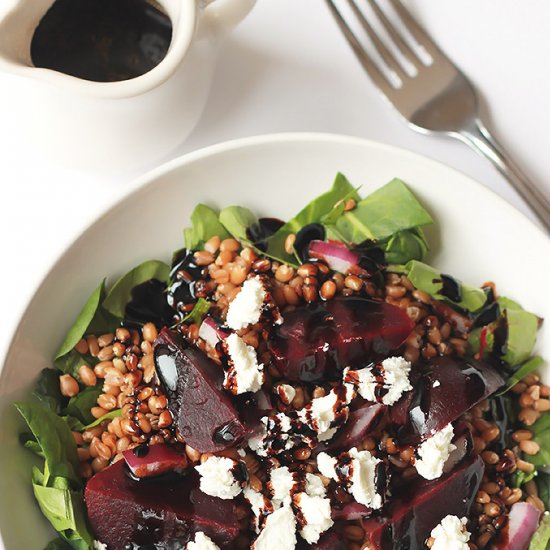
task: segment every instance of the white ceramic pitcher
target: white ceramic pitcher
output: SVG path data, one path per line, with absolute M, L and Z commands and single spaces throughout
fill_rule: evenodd
M 13 81 L 17 88 L 17 118 L 20 134 L 33 150 L 67 166 L 96 171 L 133 169 L 152 162 L 166 155 L 188 136 L 198 121 L 205 104 L 212 77 L 220 37 L 238 23 L 253 7 L 256 0 L 156 0 L 170 18 L 173 26 L 171 44 L 165 58 L 151 71 L 130 80 L 115 82 L 92 82 L 48 69 L 33 67 L 30 49 L 34 29 L 55 0 L 12 0 L 15 4 L 0 21 L 0 69 L 24 77 Z

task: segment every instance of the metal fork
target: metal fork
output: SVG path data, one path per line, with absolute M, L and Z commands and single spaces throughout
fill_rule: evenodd
M 420 47 L 424 49 L 432 59 L 431 63 L 425 61 L 409 44 L 400 31 L 390 20 L 376 0 L 347 0 L 351 10 L 385 65 L 386 72 L 398 77 L 401 82 L 401 87 L 381 69 L 362 45 L 360 38 L 334 0 L 326 0 L 328 5 L 338 24 L 362 65 L 375 84 L 407 122 L 410 128 L 424 134 L 438 133 L 457 138 L 491 161 L 531 207 L 545 228 L 550 232 L 550 201 L 521 171 L 511 160 L 482 122 L 479 115 L 477 94 L 469 81 L 442 52 L 399 0 L 389 0 L 404 26 Z M 415 75 L 409 74 L 405 65 L 393 54 L 360 8 L 361 3 L 365 6 L 370 3 L 371 9 L 401 55 L 416 71 Z

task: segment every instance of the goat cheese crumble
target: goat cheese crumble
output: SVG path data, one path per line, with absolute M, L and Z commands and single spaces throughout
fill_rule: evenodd
M 233 472 L 234 468 L 239 466 L 239 463 L 227 457 L 210 456 L 203 464 L 195 467 L 201 476 L 200 483 L 200 488 L 202 492 L 211 496 L 227 500 L 232 499 L 241 493 L 242 487 L 240 483 L 234 476 Z
M 240 291 L 229 305 L 226 318 L 226 323 L 232 330 L 241 330 L 251 324 L 255 324 L 260 320 L 261 313 L 267 294 L 262 282 L 260 278 L 257 276 L 245 281 L 242 286 Z
M 94 540 L 93 542 L 93 546 L 94 550 L 107 550 L 107 545 L 97 540 Z
M 380 402 L 385 405 L 393 405 L 400 399 L 404 392 L 412 390 L 409 378 L 411 367 L 411 363 L 402 357 L 391 357 L 384 360 L 378 365 L 354 371 L 347 368 L 344 371 L 344 381 L 352 384 L 357 388 L 357 392 L 365 399 L 372 402 Z
M 271 501 L 261 493 L 257 492 L 248 486 L 243 491 L 244 497 L 250 504 L 254 517 L 254 526 L 256 533 L 259 533 L 264 523 L 265 517 L 274 511 L 274 507 Z
M 251 550 L 294 550 L 297 543 L 296 532 L 296 518 L 290 505 L 285 505 L 267 516 L 264 527 L 257 538 L 251 546 Z
M 339 428 L 347 421 L 349 414 L 349 404 L 355 395 L 352 384 L 345 384 L 337 388 L 333 388 L 326 396 L 313 399 L 307 406 L 300 410 L 287 413 L 281 413 L 260 419 L 262 426 L 260 432 L 248 440 L 249 447 L 260 456 L 264 457 L 279 454 L 296 446 L 302 446 L 304 443 L 313 448 L 317 443 L 331 439 Z
M 449 424 L 422 443 L 417 449 L 417 457 L 415 462 L 415 466 L 419 474 L 426 479 L 431 480 L 439 478 L 442 474 L 445 463 L 449 457 L 450 453 L 456 449 L 455 445 L 451 443 L 454 436 L 453 426 Z
M 301 527 L 300 534 L 308 543 L 312 544 L 318 542 L 321 534 L 332 527 L 334 523 L 331 517 L 331 510 L 330 499 L 308 495 L 305 491 L 295 495 L 293 501 L 295 507 L 299 509 L 301 513 L 299 515 Z
M 466 530 L 467 519 L 464 517 L 461 519 L 453 515 L 447 515 L 431 532 L 431 536 L 434 540 L 430 550 L 469 550 L 470 533 Z
M 347 453 L 342 453 L 336 458 L 332 457 L 326 453 L 320 452 L 317 458 L 317 466 L 320 473 L 329 478 L 344 486 L 357 502 L 373 509 L 377 509 L 381 508 L 383 501 L 382 496 L 376 490 L 377 468 L 381 461 L 371 455 L 369 451 L 358 451 L 355 447 L 350 449 Z M 340 464 L 348 466 L 345 468 L 339 468 Z
M 291 386 L 287 384 L 279 384 L 276 389 L 277 394 L 281 400 L 284 404 L 289 405 L 294 399 L 296 395 L 296 390 Z
M 219 547 L 206 535 L 202 532 L 198 531 L 195 535 L 195 540 L 188 543 L 186 550 L 219 550 Z
M 236 395 L 248 392 L 255 392 L 261 389 L 264 379 L 263 364 L 258 365 L 256 352 L 252 346 L 248 346 L 236 333 L 232 333 L 225 340 L 226 349 L 230 359 L 230 368 L 225 372 L 224 388 Z

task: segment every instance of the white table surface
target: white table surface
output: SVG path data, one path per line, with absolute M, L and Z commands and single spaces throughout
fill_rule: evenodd
M 409 130 L 382 100 L 362 70 L 328 12 L 323 0 L 260 0 L 251 14 L 227 39 L 221 51 L 217 71 L 204 116 L 193 134 L 172 157 L 223 140 L 265 133 L 293 131 L 319 131 L 355 135 L 408 148 L 444 162 L 471 175 L 529 215 L 529 211 L 518 196 L 484 159 L 479 158 L 463 144 L 446 139 L 422 136 Z M 550 4 L 544 0 L 482 0 L 410 0 L 410 6 L 442 48 L 475 84 L 490 107 L 492 128 L 525 171 L 550 194 L 550 72 L 548 63 Z M 8 337 L 33 290 L 60 252 L 95 216 L 132 187 L 138 172 L 109 177 L 77 172 L 43 161 L 37 162 L 27 144 L 12 137 L 19 106 L 14 77 L 0 73 L 0 144 L 1 158 L 0 240 L 3 256 L 0 271 L 1 304 L 0 359 L 8 342 Z M 0 13 L 13 0 L 1 0 Z

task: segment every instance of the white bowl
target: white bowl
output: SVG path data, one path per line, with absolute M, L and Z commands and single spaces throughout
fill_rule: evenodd
M 543 294 L 550 271 L 550 240 L 538 228 L 506 202 L 468 177 L 437 162 L 397 148 L 348 137 L 311 134 L 291 134 L 250 138 L 213 146 L 185 156 L 157 169 L 143 178 L 140 187 L 114 206 L 79 236 L 58 261 L 37 290 L 15 332 L 0 378 L 0 406 L 3 422 L 0 440 L 0 531 L 6 550 L 39 550 L 55 535 L 41 515 L 32 495 L 30 480 L 31 455 L 18 445 L 17 434 L 20 424 L 10 403 L 25 396 L 40 369 L 51 365 L 51 358 L 86 298 L 104 276 L 116 277 L 143 260 L 154 258 L 169 260 L 171 251 L 182 246 L 182 231 L 195 204 L 200 201 L 219 207 L 236 204 L 249 207 L 261 215 L 288 218 L 315 196 L 329 187 L 337 171 L 345 173 L 354 185 L 362 185 L 361 193 L 365 195 L 396 176 L 407 182 L 433 215 L 437 225 L 427 231 L 431 245 L 430 262 L 447 272 L 476 285 L 492 279 L 501 293 L 516 299 L 525 307 L 544 317 L 550 317 L 550 300 Z M 546 324 L 539 334 L 537 351 L 548 358 L 550 354 L 550 330 Z M 550 379 L 547 368 L 544 377 Z

